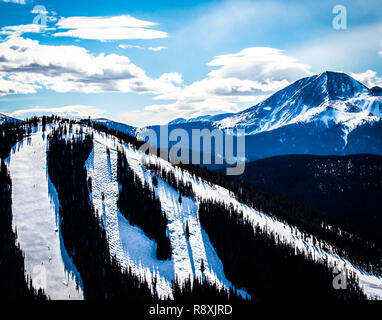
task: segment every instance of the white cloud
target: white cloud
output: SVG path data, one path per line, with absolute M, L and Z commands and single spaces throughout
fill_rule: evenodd
M 234 112 L 258 102 L 278 90 L 301 77 L 310 75 L 309 67 L 284 54 L 280 50 L 269 48 L 247 48 L 235 54 L 216 56 L 208 65 L 216 68 L 203 79 L 185 86 L 181 73 L 165 73 L 155 79 L 148 77 L 144 70 L 132 63 L 128 57 L 115 54 L 104 54 L 94 55 L 84 48 L 73 45 L 64 45 L 58 46 L 42 45 L 38 41 L 12 36 L 0 44 L 0 95 L 19 93 L 33 93 L 42 87 L 59 92 L 80 92 L 87 93 L 110 92 L 134 92 L 139 94 L 150 93 L 154 95 L 153 100 L 165 102 L 148 105 L 144 109 L 121 114 L 121 118 L 134 125 L 140 125 L 144 122 L 163 123 L 173 119 L 174 115 L 187 118 L 207 114 L 214 114 L 222 112 Z
M 233 112 L 240 111 L 236 103 L 232 103 L 223 99 L 218 99 L 210 98 L 202 101 L 182 103 L 180 100 L 173 103 L 146 106 L 143 110 L 134 110 L 120 113 L 115 120 L 121 122 L 130 124 L 139 127 L 150 125 L 164 124 L 175 118 L 182 117 L 196 117 L 208 114 L 218 114 L 224 112 Z
M 77 17 L 61 18 L 56 25 L 60 29 L 68 29 L 67 31 L 59 32 L 52 35 L 56 37 L 71 37 L 104 41 L 134 39 L 147 39 L 166 38 L 168 33 L 156 30 L 152 28 L 158 24 L 148 21 L 137 19 L 129 15 L 119 15 L 121 16 L 97 17 Z
M 118 48 L 125 49 L 129 49 L 134 48 L 138 49 L 142 49 L 144 48 L 138 45 L 130 45 L 124 44 L 120 44 L 119 43 Z
M 45 31 L 46 30 L 53 30 L 51 29 L 46 27 L 46 26 L 38 24 L 29 24 L 25 25 L 7 26 L 0 29 L 0 34 L 7 35 L 12 35 L 16 36 L 21 35 L 25 33 L 40 33 Z
M 104 111 L 95 107 L 91 106 L 81 105 L 72 105 L 68 106 L 52 108 L 38 107 L 33 107 L 28 109 L 20 110 L 15 111 L 9 114 L 11 116 L 17 118 L 24 119 L 28 117 L 35 116 L 51 115 L 53 114 L 65 117 L 81 117 L 81 118 L 90 116 L 93 118 L 98 117 L 105 112 Z
M 242 50 L 238 53 L 216 56 L 207 64 L 217 68 L 210 72 L 206 78 L 192 83 L 178 90 L 158 95 L 152 99 L 159 100 L 175 101 L 169 103 L 146 106 L 142 112 L 142 118 L 153 120 L 164 123 L 174 118 L 174 116 L 187 118 L 201 115 L 225 112 L 235 112 L 260 101 L 276 91 L 281 89 L 299 78 L 312 75 L 310 71 L 310 66 L 301 63 L 277 49 L 262 47 L 253 47 Z M 139 120 L 137 110 L 134 114 L 124 114 L 120 117 L 134 121 Z
M 209 73 L 210 76 L 216 78 L 235 78 L 243 80 L 248 80 L 259 81 L 262 83 L 269 81 L 279 81 L 283 80 L 292 81 L 305 76 L 312 75 L 309 70 L 310 66 L 299 62 L 295 59 L 284 54 L 282 50 L 266 47 L 251 47 L 234 54 L 230 54 L 217 56 L 207 65 L 220 68 Z
M 0 73 L 0 96 L 2 96 L 12 94 L 27 94 L 36 93 L 36 89 L 41 88 L 40 86 L 32 84 L 21 82 L 23 81 L 15 81 L 7 79 L 3 73 Z
M 26 1 L 24 0 L 2 0 L 3 2 L 7 2 L 19 4 L 23 4 L 22 5 L 26 4 Z
M 370 88 L 376 86 L 381 86 L 382 84 L 382 78 L 377 76 L 377 72 L 376 72 L 372 70 L 368 70 L 362 73 L 350 73 L 350 77 L 351 75 L 352 77 L 365 85 Z
M 179 73 L 165 73 L 160 76 L 159 80 L 166 82 L 175 83 L 175 84 L 179 84 L 183 82 L 182 75 Z
M 167 49 L 167 47 L 163 46 L 159 46 L 155 47 L 148 47 L 148 50 L 153 51 L 161 51 Z
M 82 92 L 86 93 L 109 92 L 127 92 L 163 94 L 180 90 L 176 85 L 180 80 L 180 74 L 166 74 L 156 80 L 147 76 L 143 70 L 131 62 L 128 57 L 115 54 L 102 54 L 96 55 L 92 54 L 82 47 L 71 45 L 52 46 L 42 45 L 37 41 L 18 37 L 11 37 L 0 44 L 0 78 L 6 84 L 1 89 L 0 94 L 4 95 L 12 92 L 17 84 L 17 93 L 30 93 L 34 90 L 42 87 L 59 92 Z

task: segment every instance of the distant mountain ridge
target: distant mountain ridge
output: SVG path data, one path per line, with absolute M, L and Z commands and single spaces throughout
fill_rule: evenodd
M 137 128 L 126 124 L 114 121 L 104 118 L 96 118 L 91 120 L 93 122 L 104 126 L 109 129 L 113 129 L 130 135 L 132 136 L 136 136 L 136 132 Z
M 17 123 L 21 122 L 21 120 L 5 115 L 1 113 L 0 114 L 0 125 L 4 123 Z
M 168 123 L 168 125 L 172 125 L 176 124 L 187 123 L 202 121 L 208 121 L 210 122 L 219 121 L 223 119 L 234 115 L 234 113 L 225 113 L 223 114 L 211 115 L 207 115 L 189 119 L 182 118 L 178 118 L 173 120 Z
M 344 73 L 331 72 L 327 71 L 317 75 L 301 79 L 281 90 L 262 102 L 250 108 L 217 122 L 215 125 L 220 128 L 241 128 L 246 130 L 247 134 L 255 134 L 260 132 L 269 131 L 288 125 L 298 123 L 323 122 L 327 127 L 331 122 L 336 124 L 340 123 L 349 128 L 353 128 L 364 121 L 371 122 L 380 119 L 382 112 L 382 100 L 365 86 L 348 75 Z
M 246 143 L 246 161 L 250 161 L 277 155 L 290 154 L 343 155 L 355 153 L 369 153 L 382 155 L 382 88 L 378 87 L 369 88 L 345 73 L 327 71 L 320 74 L 300 79 L 261 102 L 243 111 L 233 114 L 210 115 L 189 119 L 178 118 L 168 123 L 169 131 L 177 128 L 186 130 L 191 138 L 192 129 L 214 129 L 219 128 L 227 132 L 235 133 L 237 129 L 245 129 Z M 118 124 L 118 128 L 125 130 L 138 137 L 143 137 L 147 129 L 152 129 L 159 135 L 161 126 L 152 126 L 136 129 L 129 126 Z M 169 147 L 176 142 L 169 141 Z

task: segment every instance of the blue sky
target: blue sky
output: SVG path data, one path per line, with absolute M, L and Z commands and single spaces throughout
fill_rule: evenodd
M 252 105 L 299 78 L 326 70 L 345 71 L 369 86 L 382 85 L 382 2 L 378 0 L 363 0 L 283 1 L 279 0 L 245 1 L 193 1 L 189 0 L 167 1 L 88 1 L 0 0 L 0 112 L 22 118 L 31 114 L 52 113 L 99 116 L 138 126 L 167 122 L 178 117 L 188 117 L 225 112 L 236 112 Z M 346 29 L 334 29 L 332 23 L 334 18 L 333 9 L 338 4 L 346 8 Z M 41 26 L 41 20 L 34 21 L 39 13 L 47 18 L 47 26 Z

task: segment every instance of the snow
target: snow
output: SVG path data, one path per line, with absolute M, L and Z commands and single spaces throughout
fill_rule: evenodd
M 123 267 L 130 266 L 136 275 L 145 275 L 150 284 L 152 274 L 158 274 L 158 283 L 156 289 L 160 297 L 172 296 L 170 281 L 174 279 L 173 267 L 171 261 L 160 261 L 155 258 L 156 254 L 156 243 L 147 237 L 141 229 L 130 224 L 119 211 L 117 207 L 117 201 L 119 193 L 117 178 L 117 156 L 116 147 L 113 140 L 107 138 L 101 134 L 95 132 L 94 148 L 86 163 L 88 174 L 92 179 L 92 196 L 94 208 L 103 219 L 105 230 L 108 237 L 111 256 L 116 256 Z M 106 145 L 110 150 L 110 159 L 106 152 Z M 104 194 L 104 201 L 102 201 L 102 194 Z
M 115 150 L 117 144 L 125 152 L 130 166 L 142 181 L 146 181 L 155 191 L 168 218 L 168 232 L 173 250 L 171 262 L 172 274 L 162 265 L 163 261 L 155 260 L 155 244 L 152 240 L 145 238 L 144 234 L 137 228 L 135 236 L 128 228 L 132 228 L 116 208 L 116 199 L 112 200 L 112 204 L 107 203 L 106 207 L 111 209 L 112 215 L 118 215 L 118 222 L 126 227 L 119 226 L 119 236 L 122 243 L 128 238 L 122 248 L 129 252 L 130 258 L 129 266 L 134 259 L 133 265 L 137 272 L 142 272 L 146 267 L 145 274 L 154 267 L 163 284 L 174 279 L 175 274 L 181 280 L 193 276 L 201 276 L 200 267 L 202 258 L 206 267 L 205 276 L 227 287 L 233 286 L 225 277 L 222 263 L 216 253 L 207 235 L 200 225 L 197 213 L 199 199 L 213 199 L 228 205 L 232 204 L 255 224 L 265 228 L 269 232 L 273 232 L 285 241 L 303 252 L 312 254 L 316 261 L 327 260 L 333 267 L 336 263 L 340 269 L 345 268 L 349 271 L 353 272 L 359 277 L 360 283 L 368 297 L 382 299 L 382 279 L 358 268 L 345 259 L 337 255 L 330 245 L 321 241 L 314 245 L 312 236 L 304 240 L 301 232 L 296 228 L 288 225 L 239 202 L 228 190 L 219 186 L 207 183 L 172 165 L 168 162 L 152 155 L 148 156 L 127 145 L 121 145 L 114 139 L 96 132 L 95 137 L 96 142 L 95 151 L 100 143 L 99 156 L 93 158 L 106 158 L 106 144 L 111 150 L 111 159 L 113 176 L 115 176 L 116 157 Z M 191 182 L 196 196 L 196 201 L 190 198 L 182 197 L 182 204 L 178 202 L 179 193 L 158 177 L 158 186 L 154 187 L 152 183 L 152 173 L 144 167 L 143 162 L 159 162 L 168 170 L 172 170 L 176 175 L 178 179 Z M 104 173 L 99 173 L 101 181 L 107 178 L 107 165 L 104 159 L 104 164 L 98 168 Z M 139 236 L 141 251 L 134 250 L 134 239 Z M 186 221 L 188 221 L 190 232 L 190 238 L 187 242 L 185 230 Z M 114 182 L 114 194 L 113 198 L 117 198 L 118 184 Z M 101 201 L 93 189 L 94 203 Z M 120 253 L 119 260 L 124 261 L 126 253 Z M 162 287 L 157 287 L 158 292 L 169 293 Z M 151 252 L 150 259 L 143 257 Z M 147 265 L 141 265 L 143 260 L 147 261 Z M 105 192 L 105 203 L 108 197 Z M 125 233 L 132 233 L 130 237 Z M 136 265 L 139 260 L 139 267 Z M 242 294 L 246 294 L 243 289 Z
M 200 199 L 211 199 L 228 205 L 232 204 L 235 208 L 256 225 L 266 229 L 269 232 L 273 232 L 289 244 L 307 254 L 311 254 L 316 261 L 322 261 L 327 260 L 329 264 L 333 266 L 336 264 L 341 271 L 344 267 L 348 271 L 354 272 L 359 278 L 360 284 L 368 298 L 373 299 L 382 299 L 382 278 L 368 273 L 355 266 L 347 260 L 337 255 L 328 243 L 321 242 L 314 245 L 312 237 L 304 239 L 301 232 L 295 227 L 290 226 L 237 201 L 230 191 L 224 188 L 204 182 L 194 177 L 187 172 L 182 171 L 178 168 L 174 168 L 171 164 L 162 159 L 158 159 L 152 156 L 146 156 L 147 160 L 158 161 L 168 170 L 173 170 L 176 174 L 178 179 L 182 179 L 186 182 L 188 181 L 192 183 L 193 189 L 196 195 Z M 327 252 L 324 247 L 329 249 Z
M 211 199 L 227 204 L 231 204 L 254 223 L 277 235 L 283 240 L 307 254 L 312 254 L 317 261 L 327 260 L 332 266 L 337 265 L 355 273 L 359 277 L 360 283 L 368 297 L 382 299 L 382 279 L 356 267 L 347 260 L 337 255 L 331 246 L 323 242 L 313 243 L 312 237 L 304 238 L 299 230 L 237 201 L 233 194 L 226 189 L 203 181 L 159 158 L 146 155 L 125 144 L 121 144 L 116 138 L 94 131 L 94 147 L 86 163 L 87 173 L 92 179 L 91 199 L 98 215 L 102 218 L 109 241 L 110 251 L 124 267 L 130 266 L 136 275 L 145 276 L 150 285 L 156 277 L 157 285 L 152 290 L 157 292 L 160 298 L 172 297 L 171 283 L 176 277 L 180 280 L 202 275 L 200 268 L 202 259 L 205 266 L 204 276 L 220 285 L 228 288 L 233 286 L 225 277 L 223 265 L 206 233 L 201 226 L 198 217 L 199 200 Z M 25 254 L 26 272 L 31 275 L 34 283 L 43 288 L 52 299 L 82 299 L 81 279 L 64 247 L 59 227 L 57 210 L 59 205 L 56 192 L 47 175 L 46 160 L 46 136 L 39 130 L 34 130 L 33 134 L 16 145 L 8 161 L 13 185 L 12 196 L 13 222 L 18 234 L 18 240 Z M 155 192 L 168 218 L 167 231 L 173 251 L 171 260 L 161 261 L 156 258 L 156 242 L 148 238 L 138 226 L 132 226 L 117 208 L 119 189 L 117 178 L 117 146 L 125 153 L 130 166 L 141 180 L 147 182 Z M 179 193 L 159 177 L 156 188 L 152 183 L 153 173 L 145 167 L 144 162 L 160 162 L 163 167 L 174 172 L 177 178 L 192 184 L 196 200 L 188 197 L 182 197 L 182 203 L 178 201 Z M 189 225 L 190 237 L 186 237 L 185 228 L 187 221 Z M 245 290 L 238 290 L 242 295 L 246 295 Z M 106 146 L 110 151 L 110 158 L 106 152 Z M 72 132 L 77 131 L 74 125 Z
M 58 217 L 58 201 L 56 192 L 47 175 L 46 158 L 46 135 L 40 130 L 35 129 L 30 138 L 26 138 L 15 146 L 9 160 L 9 168 L 12 181 L 12 198 L 13 226 L 17 230 L 18 240 L 25 256 L 26 273 L 30 275 L 36 288 L 43 288 L 48 296 L 52 299 L 84 299 L 81 287 L 81 279 L 65 249 L 59 228 Z
M 330 123 L 343 124 L 344 128 L 344 139 L 346 144 L 347 135 L 360 124 L 380 120 L 382 113 L 382 97 L 374 96 L 365 86 L 348 76 L 340 73 L 328 72 L 322 74 L 299 80 L 276 93 L 264 101 L 250 108 L 219 121 L 213 122 L 215 126 L 222 129 L 235 128 L 241 128 L 246 129 L 248 135 L 274 130 L 285 126 L 297 123 L 310 123 L 314 121 L 322 121 L 327 127 Z M 358 108 L 357 112 L 348 110 L 349 106 L 353 106 Z
M 123 266 L 130 266 L 137 275 L 145 275 L 150 284 L 154 274 L 158 281 L 155 289 L 160 297 L 172 296 L 171 283 L 176 277 L 180 280 L 185 280 L 190 276 L 202 277 L 200 266 L 202 259 L 206 269 L 204 274 L 207 278 L 221 286 L 232 287 L 232 285 L 225 277 L 222 263 L 218 257 L 206 233 L 202 230 L 198 217 L 198 204 L 190 198 L 183 197 L 181 205 L 178 200 L 179 193 L 158 177 L 158 187 L 152 186 L 152 174 L 143 167 L 141 160 L 142 155 L 134 149 L 126 145 L 120 145 L 116 140 L 101 133 L 95 132 L 94 149 L 87 162 L 88 176 L 92 176 L 92 197 L 95 208 L 103 218 L 105 227 L 109 241 L 111 255 L 115 255 Z M 161 202 L 162 208 L 166 213 L 168 220 L 168 234 L 173 251 L 171 260 L 161 261 L 156 259 L 156 242 L 148 238 L 139 227 L 130 225 L 117 208 L 118 186 L 116 174 L 117 158 L 117 145 L 124 150 L 130 166 L 142 181 L 146 180 L 154 190 Z M 190 233 L 190 239 L 186 238 L 185 229 L 186 221 L 188 221 Z M 106 153 L 106 145 L 110 150 L 110 159 Z M 104 195 L 104 201 L 102 201 L 102 191 Z M 245 296 L 245 291 L 239 291 Z

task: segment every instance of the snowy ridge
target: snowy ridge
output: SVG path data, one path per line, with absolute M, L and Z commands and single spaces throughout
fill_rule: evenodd
M 326 260 L 334 267 L 335 263 L 341 269 L 346 268 L 346 270 L 354 272 L 359 278 L 360 284 L 368 298 L 373 299 L 375 298 L 382 299 L 382 278 L 368 273 L 355 266 L 347 260 L 335 254 L 333 249 L 326 242 L 319 242 L 314 246 L 312 238 L 304 240 L 301 232 L 295 227 L 290 226 L 237 201 L 233 195 L 226 189 L 219 186 L 207 183 L 198 178 L 196 178 L 187 172 L 173 166 L 165 160 L 151 156 L 144 155 L 147 161 L 159 161 L 166 170 L 171 170 L 176 174 L 177 178 L 187 182 L 191 182 L 196 196 L 200 199 L 212 199 L 228 205 L 232 204 L 235 208 L 256 225 L 276 234 L 283 240 L 300 250 L 313 256 L 316 261 L 322 261 Z
M 102 215 L 112 256 L 114 254 L 122 265 L 131 267 L 135 274 L 145 276 L 149 284 L 155 276 L 157 283 L 155 290 L 161 298 L 172 297 L 171 281 L 177 279 L 184 280 L 190 277 L 202 277 L 200 266 L 202 259 L 206 269 L 204 273 L 207 278 L 221 286 L 232 287 L 232 285 L 225 277 L 222 264 L 211 244 L 206 233 L 202 230 L 197 216 L 198 206 L 192 199 L 184 197 L 181 205 L 178 200 L 178 192 L 158 177 L 158 187 L 152 186 L 152 174 L 142 166 L 141 153 L 126 145 L 122 145 L 115 139 L 94 131 L 94 149 L 86 164 L 88 174 L 92 179 L 92 193 L 93 205 L 100 216 Z M 147 181 L 154 190 L 161 202 L 162 208 L 166 213 L 168 220 L 168 233 L 173 251 L 171 260 L 161 261 L 156 259 L 156 242 L 148 238 L 139 227 L 132 226 L 119 211 L 117 207 L 118 187 L 116 167 L 117 163 L 117 146 L 125 152 L 130 166 L 142 181 Z M 190 240 L 186 239 L 185 230 L 186 220 L 189 224 Z M 105 151 L 107 146 L 110 151 L 110 159 Z M 245 296 L 245 291 L 239 291 Z M 104 197 L 102 201 L 102 192 Z
M 21 121 L 15 118 L 10 117 L 1 113 L 0 114 L 0 125 L 4 123 L 10 123 L 8 122 L 15 123 L 20 123 Z
M 223 113 L 225 114 L 209 115 L 199 116 L 199 117 L 187 119 L 183 118 L 178 118 L 173 120 L 168 123 L 168 125 L 180 124 L 184 123 L 199 122 L 210 122 L 219 121 L 223 119 L 231 116 L 235 114 L 231 113 Z
M 361 286 L 368 297 L 382 299 L 382 278 L 368 273 L 358 268 L 347 260 L 339 256 L 332 247 L 323 241 L 313 244 L 313 238 L 304 238 L 302 234 L 296 227 L 290 226 L 237 201 L 233 194 L 225 188 L 205 182 L 197 178 L 164 160 L 152 155 L 146 155 L 125 144 L 120 145 L 115 138 L 108 137 L 95 131 L 95 150 L 99 148 L 99 156 L 94 158 L 106 158 L 106 146 L 110 147 L 113 177 L 112 181 L 114 195 L 108 200 L 108 192 L 105 192 L 105 204 L 102 204 L 99 192 L 93 191 L 94 202 L 97 208 L 106 208 L 106 215 L 114 216 L 115 224 L 113 228 L 119 229 L 119 235 L 114 229 L 114 235 L 107 230 L 112 248 L 114 242 L 117 249 L 113 251 L 120 260 L 133 267 L 137 274 L 144 274 L 150 279 L 150 273 L 156 273 L 159 280 L 156 290 L 163 296 L 171 294 L 169 283 L 176 276 L 180 279 L 184 279 L 190 276 L 201 276 L 200 268 L 201 258 L 204 262 L 206 267 L 205 274 L 219 284 L 227 286 L 233 285 L 225 277 L 222 264 L 209 240 L 208 236 L 201 227 L 198 217 L 198 199 L 213 199 L 226 204 L 231 204 L 240 212 L 250 219 L 253 223 L 275 234 L 296 248 L 310 255 L 317 261 L 327 260 L 331 266 L 337 265 L 341 269 L 345 268 L 358 276 Z M 139 228 L 130 226 L 128 222 L 118 211 L 115 203 L 118 196 L 115 168 L 117 146 L 123 150 L 131 167 L 142 181 L 146 181 L 155 191 L 168 218 L 168 232 L 173 250 L 173 255 L 171 261 L 156 261 L 155 252 L 156 246 L 155 242 L 147 238 Z M 158 186 L 154 187 L 152 183 L 153 173 L 146 169 L 145 163 L 159 163 L 164 169 L 173 171 L 178 179 L 191 183 L 197 200 L 183 197 L 181 205 L 178 200 L 179 193 L 158 177 Z M 108 176 L 108 165 L 101 166 L 100 180 L 106 180 Z M 191 236 L 188 244 L 185 234 L 185 224 L 188 220 Z M 89 173 L 93 181 L 93 186 L 97 183 L 92 175 L 92 170 L 90 164 Z M 140 249 L 133 248 L 138 243 Z M 144 257 L 147 253 L 151 258 Z
M 301 79 L 276 93 L 264 101 L 248 109 L 214 123 L 216 127 L 223 129 L 238 128 L 246 129 L 248 135 L 277 129 L 287 125 L 299 123 L 322 122 L 327 126 L 331 122 L 336 124 L 340 123 L 345 127 L 344 132 L 349 133 L 357 126 L 366 122 L 372 122 L 380 119 L 382 112 L 382 97 L 373 95 L 371 91 L 365 86 L 344 73 L 326 72 L 319 75 Z

